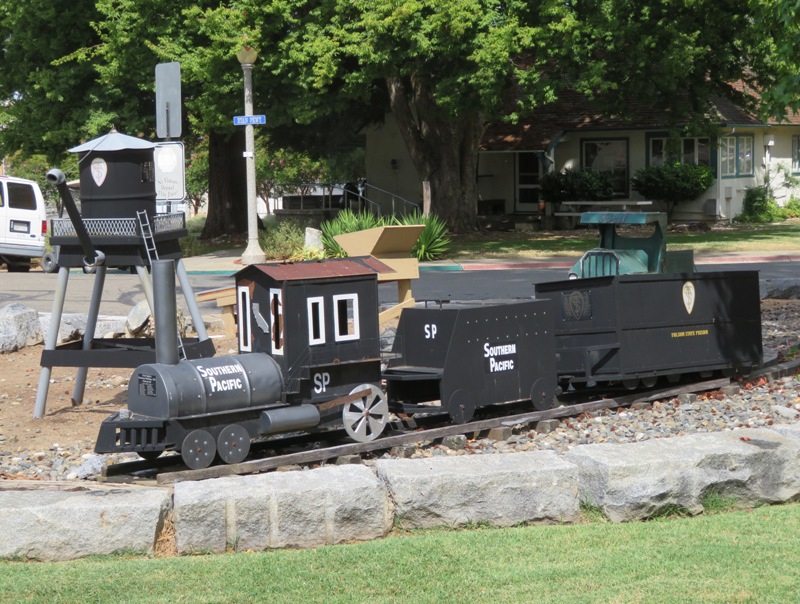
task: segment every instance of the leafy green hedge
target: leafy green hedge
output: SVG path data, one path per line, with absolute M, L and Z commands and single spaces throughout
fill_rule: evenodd
M 544 175 L 541 179 L 541 196 L 544 201 L 553 203 L 568 201 L 600 201 L 612 199 L 614 194 L 612 178 L 610 174 L 605 172 L 598 173 L 589 171 L 575 171 L 567 169 L 563 172 L 552 172 Z
M 631 187 L 646 198 L 667 203 L 669 211 L 678 202 L 695 200 L 714 183 L 714 178 L 711 168 L 707 166 L 682 163 L 672 163 L 640 169 L 631 179 Z

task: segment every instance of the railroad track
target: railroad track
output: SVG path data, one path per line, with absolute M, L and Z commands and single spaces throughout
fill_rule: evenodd
M 675 386 L 559 406 L 548 410 L 507 414 L 462 424 L 453 424 L 441 417 L 433 416 L 395 422 L 393 433 L 367 443 L 350 443 L 283 454 L 227 465 L 219 465 L 197 470 L 171 470 L 175 467 L 184 467 L 179 455 L 164 456 L 154 461 L 142 461 L 123 462 L 109 466 L 104 473 L 102 480 L 118 480 L 143 472 L 158 472 L 156 479 L 158 485 L 169 485 L 179 482 L 260 473 L 284 466 L 317 463 L 342 456 L 379 452 L 408 444 L 439 439 L 454 435 L 480 433 L 498 427 L 507 427 L 538 422 L 543 420 L 577 416 L 584 413 L 629 406 L 635 403 L 675 397 L 681 394 L 705 392 L 718 389 L 731 383 L 730 378 L 719 378 Z M 304 443 L 317 442 L 323 439 L 326 435 L 312 434 L 260 443 L 262 448 L 283 449 L 300 446 Z M 444 421 L 448 424 L 428 428 L 424 425 Z

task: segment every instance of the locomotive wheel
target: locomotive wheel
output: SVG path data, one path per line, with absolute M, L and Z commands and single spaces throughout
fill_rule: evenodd
M 353 389 L 350 394 L 364 391 L 368 391 L 358 399 L 345 404 L 342 409 L 342 418 L 345 430 L 351 438 L 357 442 L 369 442 L 377 438 L 382 432 L 387 424 L 389 410 L 386 398 L 381 389 L 371 384 L 364 384 Z
M 188 434 L 183 443 L 181 449 L 181 455 L 184 462 L 190 469 L 201 469 L 209 467 L 214 460 L 216 453 L 216 447 L 214 438 L 208 431 L 199 429 L 193 431 Z
M 228 464 L 234 464 L 239 463 L 247 457 L 250 447 L 250 435 L 244 427 L 238 424 L 232 424 L 224 428 L 218 437 L 217 442 L 217 450 L 222 460 Z
M 458 389 L 450 397 L 447 406 L 447 410 L 453 422 L 459 424 L 463 424 L 469 422 L 474 417 L 475 405 L 474 399 L 471 393 L 463 389 Z
M 147 461 L 153 461 L 162 455 L 162 451 L 140 451 L 136 453 L 139 457 Z

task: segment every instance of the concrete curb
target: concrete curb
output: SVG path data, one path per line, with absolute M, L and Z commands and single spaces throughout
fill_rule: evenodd
M 327 466 L 320 469 L 178 483 L 173 492 L 164 488 L 88 486 L 84 483 L 38 484 L 7 482 L 0 484 L 0 559 L 62 560 L 118 552 L 152 553 L 161 530 L 173 516 L 178 554 L 316 546 L 382 538 L 396 525 L 407 529 L 461 526 L 476 522 L 499 526 L 535 523 L 570 523 L 578 521 L 581 501 L 597 507 L 614 522 L 648 518 L 673 505 L 698 514 L 709 492 L 750 504 L 787 502 L 800 497 L 800 423 L 768 429 L 753 429 L 693 435 L 626 444 L 582 445 L 561 456 L 547 451 L 407 460 L 380 460 L 371 467 L 355 465 Z

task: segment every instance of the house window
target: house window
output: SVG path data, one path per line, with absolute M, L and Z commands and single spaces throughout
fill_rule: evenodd
M 251 352 L 252 348 L 251 331 L 250 327 L 251 305 L 250 291 L 248 286 L 237 286 L 238 307 L 237 311 L 238 331 L 239 348 L 240 352 Z
M 720 153 L 721 163 L 721 175 L 724 177 L 751 176 L 754 174 L 753 143 L 753 139 L 752 135 L 734 135 L 730 136 L 721 137 Z
M 676 162 L 711 166 L 711 147 L 709 138 L 681 138 L 677 149 L 671 149 L 666 136 L 654 136 L 649 138 L 649 166 L 655 166 Z
M 333 295 L 335 341 L 344 341 L 355 340 L 359 338 L 359 327 L 358 298 L 357 294 Z
M 796 173 L 800 172 L 800 135 L 793 135 L 792 138 L 792 172 Z
M 586 171 L 605 172 L 611 175 L 615 195 L 619 197 L 628 197 L 628 139 L 618 139 L 616 140 L 588 140 L 582 141 L 582 169 Z
M 317 345 L 326 343 L 325 342 L 324 297 L 312 297 L 307 300 L 309 338 L 309 345 Z

